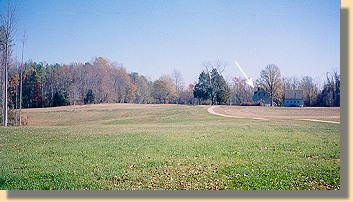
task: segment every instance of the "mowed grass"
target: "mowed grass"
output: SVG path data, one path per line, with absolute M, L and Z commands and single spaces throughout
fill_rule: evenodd
M 195 190 L 200 189 L 273 190 L 340 189 L 340 141 L 339 124 L 286 120 L 271 121 L 228 118 L 209 114 L 205 106 L 153 105 L 94 105 L 90 106 L 24 110 L 30 126 L 20 128 L 10 127 L 0 127 L 0 189 L 30 189 L 79 190 L 83 189 L 96 190 L 124 190 L 145 189 L 161 190 L 188 189 Z

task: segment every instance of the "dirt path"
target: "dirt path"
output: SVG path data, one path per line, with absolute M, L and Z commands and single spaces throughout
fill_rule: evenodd
M 318 122 L 327 123 L 340 124 L 340 112 L 339 108 L 283 108 L 261 107 L 249 107 L 219 106 L 212 106 L 207 109 L 210 114 L 226 117 L 233 118 L 245 119 L 262 120 L 267 120 L 284 119 L 304 121 Z
M 262 118 L 256 118 L 252 117 L 252 118 L 247 117 L 243 117 L 237 116 L 229 115 L 218 113 L 214 111 L 214 107 L 215 108 L 219 106 L 213 106 L 207 109 L 210 114 L 212 114 L 225 117 L 234 118 L 244 119 L 249 118 L 247 119 L 262 120 L 268 120 L 270 119 Z

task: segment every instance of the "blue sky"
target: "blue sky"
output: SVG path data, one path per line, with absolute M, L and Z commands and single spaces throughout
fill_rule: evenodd
M 108 58 L 112 62 L 122 63 L 129 72 L 135 71 L 152 79 L 156 79 L 164 74 L 171 74 L 174 69 L 178 69 L 182 74 L 186 83 L 197 81 L 198 76 L 203 68 L 202 63 L 220 61 L 228 64 L 223 74 L 227 79 L 236 76 L 243 76 L 234 63 L 235 59 L 242 66 L 247 75 L 255 79 L 259 77 L 261 70 L 268 64 L 277 64 L 283 76 L 300 76 L 308 75 L 323 81 L 326 72 L 340 69 L 340 1 L 336 0 L 257 0 L 218 0 L 214 1 L 202 0 L 158 0 L 145 0 L 141 1 L 131 0 L 25 0 L 11 0 L 16 7 L 19 18 L 16 44 L 13 55 L 20 57 L 21 52 L 20 39 L 25 27 L 28 34 L 28 40 L 25 49 L 25 60 L 31 59 L 36 62 L 45 61 L 49 63 L 55 63 L 90 62 L 94 57 L 101 56 Z M 3 6 L 5 0 L 0 0 Z

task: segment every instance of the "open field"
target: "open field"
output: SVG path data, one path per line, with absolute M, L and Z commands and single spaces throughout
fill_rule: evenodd
M 67 189 L 71 190 L 90 189 L 218 189 L 255 190 L 340 189 L 340 141 L 339 124 L 298 120 L 308 111 L 297 111 L 297 116 L 293 112 L 294 108 L 216 107 L 214 111 L 242 117 L 238 119 L 219 116 L 208 113 L 206 106 L 156 105 L 105 104 L 101 105 L 75 106 L 40 109 L 29 109 L 23 110 L 28 119 L 28 126 L 20 128 L 10 127 L 0 127 L 0 189 Z M 310 118 L 324 120 L 339 121 L 339 108 L 310 109 Z M 246 117 L 251 113 L 269 120 L 254 120 Z M 320 115 L 324 110 L 326 115 Z M 307 108 L 295 108 L 301 110 Z

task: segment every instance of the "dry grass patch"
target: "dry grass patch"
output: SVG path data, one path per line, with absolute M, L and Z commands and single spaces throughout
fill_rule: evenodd
M 244 117 L 251 118 L 255 117 L 269 119 L 289 119 L 294 120 L 305 119 L 309 119 L 329 121 L 333 121 L 340 122 L 340 107 L 273 107 L 251 106 L 219 106 L 212 109 L 216 111 L 214 112 L 226 115 Z

